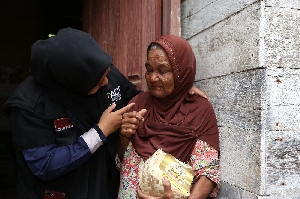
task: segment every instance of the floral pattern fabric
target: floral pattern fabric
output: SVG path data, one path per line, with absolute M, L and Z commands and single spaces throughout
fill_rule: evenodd
M 214 149 L 214 148 L 204 141 L 198 140 L 196 143 L 190 158 L 189 163 L 193 169 L 195 173 L 194 180 L 198 180 L 200 176 L 205 176 L 210 179 L 217 184 L 217 185 L 212 192 L 209 197 L 216 197 L 220 184 L 219 164 L 218 151 Z M 121 178 L 118 199 L 134 199 L 138 197 L 136 191 L 138 184 L 138 173 L 139 165 L 144 163 L 143 159 L 136 153 L 131 143 L 130 142 L 125 152 L 122 164 L 120 165 L 121 173 L 120 180 Z

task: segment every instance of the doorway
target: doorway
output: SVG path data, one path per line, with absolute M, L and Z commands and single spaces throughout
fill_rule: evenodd
M 175 34 L 171 29 L 177 30 L 179 26 L 178 22 L 172 20 L 180 18 L 174 14 L 174 13 L 181 14 L 177 11 L 180 4 L 180 0 L 75 0 L 28 0 L 24 1 L 20 0 L 1 0 L 0 5 L 0 23 L 1 27 L 0 38 L 0 102 L 1 108 L 10 94 L 29 74 L 30 56 L 31 46 L 36 40 L 45 39 L 57 33 L 61 28 L 70 27 L 88 32 L 93 36 L 103 49 L 114 57 L 113 62 L 120 71 L 140 89 L 147 90 L 145 81 L 143 80 L 144 68 L 144 64 L 146 60 L 146 49 L 148 44 L 161 34 L 166 34 L 170 33 Z M 13 148 L 10 138 L 8 120 L 1 111 L 0 116 L 0 154 L 9 155 L 11 164 L 1 171 L 0 167 L 0 198 L 14 198 L 15 183 L 16 171 L 13 152 Z M 0 163 L 8 160 L 1 159 Z M 168 27 L 163 25 L 168 23 Z M 173 13 L 173 17 L 169 13 Z
M 52 34 L 56 34 L 59 29 L 66 27 L 70 27 L 82 30 L 82 0 L 28 0 L 24 1 L 20 0 L 1 0 L 0 5 L 0 24 L 1 28 L 0 35 L 0 101 L 1 108 L 12 91 L 29 75 L 30 55 L 32 44 L 37 40 L 42 39 L 46 39 Z M 17 171 L 14 156 L 14 152 L 9 130 L 8 120 L 1 110 L 0 117 L 0 199 L 11 199 L 15 198 L 15 183 Z

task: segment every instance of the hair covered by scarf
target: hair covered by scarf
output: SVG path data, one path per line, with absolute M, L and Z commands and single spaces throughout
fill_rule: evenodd
M 188 92 L 194 83 L 196 70 L 196 61 L 192 49 L 187 41 L 179 37 L 171 35 L 167 35 L 159 38 L 150 44 L 148 48 L 154 43 L 160 45 L 165 51 L 169 59 L 171 65 L 174 78 L 174 90 L 172 94 L 164 98 L 156 98 L 148 92 L 141 93 L 130 101 L 136 103 L 133 110 L 138 111 L 144 108 L 147 109 L 144 122 L 140 124 L 136 134 L 132 138 L 133 145 L 137 153 L 144 158 L 150 157 L 157 149 L 161 149 L 166 152 L 171 154 L 180 160 L 184 162 L 188 161 L 197 140 L 200 139 L 212 145 L 215 149 L 219 150 L 219 137 L 217 123 L 213 108 L 207 99 L 197 95 L 189 95 Z
M 36 82 L 43 86 L 45 99 L 59 102 L 64 108 L 66 112 L 70 113 L 88 130 L 94 123 L 98 122 L 101 115 L 97 107 L 99 102 L 96 97 L 96 95 L 88 95 L 91 89 L 95 87 L 108 68 L 111 68 L 112 57 L 103 50 L 90 34 L 83 31 L 70 28 L 64 28 L 58 31 L 56 36 L 44 40 L 40 40 L 34 43 L 31 50 L 31 65 L 30 72 Z
M 92 88 L 96 86 L 98 82 L 104 73 L 109 67 L 112 61 L 112 57 L 103 50 L 90 34 L 82 31 L 70 28 L 62 28 L 55 36 L 45 40 L 39 40 L 33 44 L 31 52 L 31 66 L 30 70 L 32 75 L 36 81 L 45 86 L 51 88 L 68 90 L 69 92 L 85 96 Z

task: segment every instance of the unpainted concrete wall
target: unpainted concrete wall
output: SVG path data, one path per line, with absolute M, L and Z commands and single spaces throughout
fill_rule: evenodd
M 221 190 L 218 198 L 226 199 L 253 198 L 265 199 L 274 198 L 300 198 L 300 164 L 299 160 L 300 156 L 300 73 L 299 69 L 300 65 L 300 0 L 272 0 L 266 1 L 244 0 L 184 0 L 181 5 L 181 36 L 187 39 L 192 46 L 197 58 L 197 70 L 196 85 L 207 93 L 216 113 L 220 130 L 221 152 Z

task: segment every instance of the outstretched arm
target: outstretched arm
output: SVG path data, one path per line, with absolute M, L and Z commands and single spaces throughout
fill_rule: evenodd
M 45 145 L 41 145 L 36 147 L 28 147 L 28 149 L 22 149 L 22 153 L 30 169 L 36 177 L 44 181 L 49 181 L 75 170 L 88 160 L 93 153 L 105 142 L 105 138 L 120 127 L 123 113 L 129 110 L 134 104 L 131 104 L 117 111 L 113 112 L 112 111 L 115 107 L 115 105 L 110 106 L 102 115 L 98 125 L 99 128 L 93 127 L 75 140 L 74 142 L 70 142 L 69 144 L 59 145 L 54 141 L 55 137 L 49 139 L 48 144 L 45 140 Z M 42 119 L 36 118 L 17 109 L 13 109 L 10 116 L 18 119 L 14 120 L 17 127 L 13 129 L 18 132 L 22 132 L 21 134 L 29 130 L 40 132 L 41 138 L 45 139 L 48 134 L 54 134 L 52 127 L 47 123 L 45 123 Z M 70 131 L 76 127 L 70 127 Z M 42 132 L 46 132 L 43 135 Z M 19 133 L 15 134 L 19 136 Z

